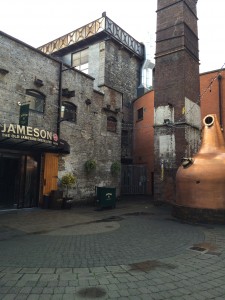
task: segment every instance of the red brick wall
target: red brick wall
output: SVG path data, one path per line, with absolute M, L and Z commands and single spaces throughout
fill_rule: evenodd
M 154 171 L 154 127 L 153 129 L 154 121 L 154 91 L 151 91 L 136 100 L 133 105 L 134 123 L 133 153 L 133 160 L 134 164 L 146 164 L 148 169 L 148 185 L 147 190 L 148 194 L 152 194 L 152 175 Z M 219 86 L 217 78 L 219 74 L 222 75 L 221 84 L 221 93 L 222 120 L 224 128 L 225 126 L 225 69 L 220 71 L 215 71 L 204 73 L 200 75 L 200 84 L 201 106 L 201 113 L 202 119 L 208 114 L 217 114 L 218 120 L 220 116 L 219 109 Z M 144 109 L 144 115 L 143 120 L 137 122 L 137 110 L 143 107 Z M 224 135 L 225 137 L 225 130 Z
M 147 165 L 148 172 L 147 173 L 147 194 L 152 194 L 152 183 L 153 179 L 152 177 L 154 169 L 154 127 L 153 129 L 154 121 L 154 91 L 150 91 L 143 96 L 134 101 L 133 106 L 134 123 L 133 144 L 133 164 L 142 164 Z M 139 108 L 143 108 L 143 119 L 137 122 L 137 112 Z
M 216 114 L 219 121 L 220 123 L 219 94 L 219 82 L 218 77 L 219 73 L 222 76 L 221 81 L 221 108 L 222 124 L 224 128 L 225 126 L 225 71 L 224 69 L 222 70 L 218 70 L 201 74 L 200 77 L 200 84 L 201 106 L 201 113 L 202 119 L 208 114 Z

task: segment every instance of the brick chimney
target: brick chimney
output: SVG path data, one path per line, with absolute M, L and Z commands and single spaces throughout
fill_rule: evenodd
M 158 0 L 157 13 L 157 21 L 155 67 L 155 79 L 154 83 L 155 97 L 154 120 L 154 156 L 155 160 L 154 197 L 157 202 L 170 202 L 175 201 L 175 180 L 176 172 L 181 163 L 182 157 L 188 157 L 197 152 L 200 141 L 200 129 L 201 125 L 199 93 L 200 93 L 199 72 L 199 64 L 197 18 L 196 5 L 198 0 Z

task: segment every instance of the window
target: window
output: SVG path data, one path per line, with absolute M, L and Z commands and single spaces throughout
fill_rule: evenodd
M 29 108 L 32 112 L 33 111 L 41 113 L 44 113 L 45 104 L 45 100 L 46 96 L 42 93 L 38 91 L 31 89 L 27 89 L 26 92 L 25 102 L 28 103 L 29 103 Z
M 122 130 L 121 143 L 122 146 L 127 146 L 129 143 L 129 138 L 128 131 L 126 130 Z
M 77 69 L 87 74 L 88 74 L 88 49 L 84 49 L 83 51 L 77 52 L 72 55 L 72 66 L 73 66 Z
M 76 117 L 77 109 L 76 105 L 72 104 L 74 103 L 67 102 L 63 102 L 61 108 L 61 119 L 72 122 L 76 123 Z
M 143 108 L 141 108 L 137 110 L 137 119 L 138 121 L 143 120 Z
M 107 131 L 116 132 L 117 126 L 117 120 L 113 117 L 108 117 L 107 120 Z

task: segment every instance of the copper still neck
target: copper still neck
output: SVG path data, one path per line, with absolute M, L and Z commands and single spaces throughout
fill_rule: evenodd
M 220 127 L 219 123 L 215 114 L 210 114 L 212 115 L 207 115 L 203 120 L 204 127 L 203 132 L 202 143 L 199 152 L 199 154 L 207 153 L 224 152 L 225 152 L 225 144 L 223 134 Z
M 211 114 L 206 116 L 203 120 L 204 127 L 203 130 L 202 143 L 199 152 L 192 158 L 185 158 L 182 164 L 177 171 L 176 180 L 176 198 L 175 203 L 177 206 L 195 209 L 209 209 L 214 211 L 219 210 L 225 210 L 225 143 L 222 131 L 219 124 L 216 114 Z

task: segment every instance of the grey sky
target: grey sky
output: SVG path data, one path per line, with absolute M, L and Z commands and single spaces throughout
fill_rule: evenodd
M 0 29 L 18 39 L 35 47 L 40 46 L 80 27 L 92 21 L 101 17 L 102 12 L 106 11 L 108 17 L 139 41 L 147 44 L 148 48 L 148 52 L 152 58 L 154 57 L 155 47 L 156 15 L 157 0 L 94 0 L 85 0 L 81 1 L 69 0 L 40 0 L 36 2 L 29 0 L 2 0 L 0 14 Z M 223 35 L 225 4 L 225 0 L 198 0 L 197 8 L 198 12 L 198 18 L 200 61 L 200 71 L 204 72 L 221 68 L 225 62 L 225 40 Z

